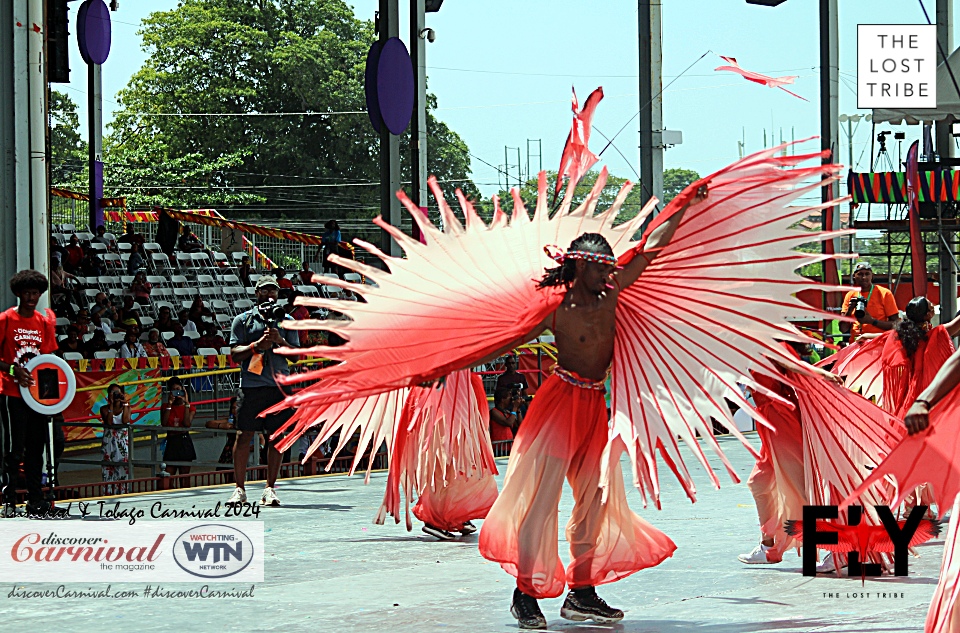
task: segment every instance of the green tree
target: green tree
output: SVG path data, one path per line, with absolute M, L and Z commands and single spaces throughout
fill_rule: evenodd
M 668 203 L 687 186 L 700 178 L 700 176 L 696 171 L 679 168 L 664 169 L 663 178 L 663 191 L 664 203 Z
M 79 121 L 76 104 L 67 94 L 57 91 L 51 91 L 49 104 L 50 122 L 50 149 L 51 183 L 56 187 L 72 188 L 83 187 L 86 179 L 86 171 L 88 154 L 87 143 L 82 140 L 79 131 Z
M 173 161 L 190 157 L 196 168 L 221 175 L 209 182 L 210 189 L 191 190 L 194 201 L 220 202 L 213 187 L 224 182 L 264 201 L 260 209 L 288 208 L 323 217 L 370 217 L 379 211 L 379 142 L 365 112 L 363 77 L 367 52 L 374 38 L 372 22 L 356 19 L 345 0 L 183 0 L 174 10 L 150 14 L 143 22 L 140 32 L 148 59 L 116 98 L 121 106 L 112 124 L 106 150 L 109 163 L 142 169 L 144 158 L 161 161 L 160 168 L 174 171 Z M 467 190 L 477 191 L 469 181 L 469 160 L 463 140 L 431 114 L 427 118 L 431 152 L 430 170 L 442 181 L 460 181 Z M 147 203 L 136 191 L 119 189 L 113 195 L 129 195 L 135 203 Z M 169 114 L 212 114 L 228 116 L 163 116 Z M 179 201 L 182 195 L 171 190 L 167 197 Z M 310 113 L 280 116 L 259 116 L 263 114 Z

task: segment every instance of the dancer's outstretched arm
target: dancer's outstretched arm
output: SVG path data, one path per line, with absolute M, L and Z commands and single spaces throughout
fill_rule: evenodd
M 624 266 L 623 270 L 617 271 L 616 276 L 621 289 L 625 288 L 635 282 L 660 251 L 668 245 L 681 222 L 685 213 L 690 207 L 700 203 L 707 198 L 707 185 L 703 184 L 697 187 L 678 211 L 672 213 L 666 221 L 652 231 L 643 246 L 643 250 L 638 250 L 633 258 Z M 681 196 L 688 192 L 681 192 Z

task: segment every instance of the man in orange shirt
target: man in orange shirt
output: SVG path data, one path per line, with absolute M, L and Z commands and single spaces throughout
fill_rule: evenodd
M 853 274 L 853 283 L 860 286 L 860 290 L 847 292 L 840 312 L 846 316 L 852 316 L 857 319 L 857 323 L 840 322 L 841 332 L 850 334 L 850 343 L 854 341 L 862 334 L 879 333 L 892 330 L 899 319 L 899 311 L 892 292 L 888 289 L 873 284 L 873 272 L 870 262 L 859 262 L 855 267 Z M 858 299 L 862 297 L 865 301 L 865 309 L 859 312 L 857 306 L 862 304 Z

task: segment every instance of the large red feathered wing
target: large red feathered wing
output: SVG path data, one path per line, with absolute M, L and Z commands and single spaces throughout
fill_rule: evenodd
M 883 406 L 883 381 L 881 359 L 884 346 L 889 336 L 896 336 L 895 332 L 890 331 L 872 339 L 860 339 L 833 355 L 829 356 L 817 363 L 819 367 L 830 367 L 831 372 L 840 376 L 847 388 L 873 401 L 879 406 Z
M 797 275 L 796 268 L 828 256 L 795 250 L 800 244 L 832 238 L 836 233 L 810 233 L 790 228 L 818 207 L 790 206 L 800 198 L 835 180 L 838 166 L 820 164 L 821 154 L 777 156 L 781 149 L 771 149 L 753 155 L 693 184 L 665 208 L 648 229 L 646 236 L 669 218 L 700 185 L 708 182 L 709 198 L 686 211 L 671 241 L 644 271 L 637 282 L 621 292 L 618 308 L 612 384 L 612 438 L 623 442 L 634 466 L 634 484 L 657 504 L 660 490 L 654 453 L 658 451 L 693 500 L 696 490 L 679 451 L 682 440 L 704 467 L 716 487 L 720 484 L 703 451 L 704 443 L 720 456 L 733 480 L 738 479 L 713 438 L 711 419 L 717 419 L 738 436 L 726 399 L 757 416 L 741 394 L 738 383 L 747 382 L 750 370 L 775 378 L 780 377 L 768 359 L 791 360 L 777 340 L 809 340 L 786 320 L 792 318 L 818 320 L 830 316 L 796 298 L 796 293 L 807 288 L 832 289 Z M 612 441 L 608 458 L 619 458 Z M 798 167 L 809 159 L 818 161 L 815 166 Z
M 871 491 L 873 486 L 887 477 L 893 477 L 897 484 L 897 491 L 891 505 L 898 505 L 921 484 L 929 484 L 929 490 L 936 502 L 940 519 L 952 505 L 960 492 L 960 389 L 955 389 L 933 407 L 929 415 L 930 425 L 926 430 L 914 435 L 904 437 L 867 479 L 847 496 L 841 505 L 845 506 L 854 503 Z

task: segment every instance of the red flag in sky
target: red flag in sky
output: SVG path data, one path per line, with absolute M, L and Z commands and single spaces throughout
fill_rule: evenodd
M 792 95 L 805 101 L 809 101 L 803 97 L 792 92 L 783 87 L 784 85 L 793 84 L 797 76 L 770 77 L 762 74 L 742 69 L 738 64 L 736 59 L 732 57 L 719 56 L 730 65 L 719 66 L 714 70 L 719 71 L 730 71 L 741 75 L 747 80 L 774 88 L 778 88 Z
M 603 97 L 602 87 L 598 87 L 589 96 L 582 110 L 580 111 L 575 91 L 573 91 L 572 108 L 574 114 L 572 128 L 563 150 L 555 188 L 554 202 L 562 187 L 564 176 L 568 177 L 570 181 L 576 182 L 600 159 L 588 149 L 588 145 L 594 111 L 598 103 Z

